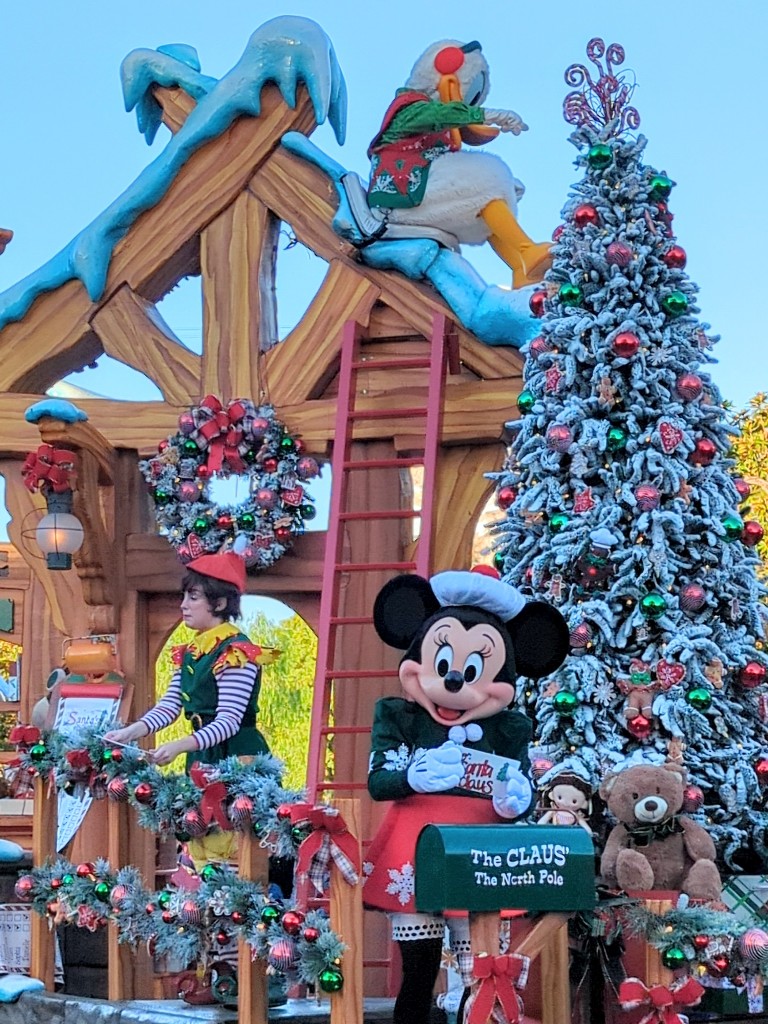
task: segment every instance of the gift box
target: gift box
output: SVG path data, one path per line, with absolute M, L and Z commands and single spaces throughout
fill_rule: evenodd
M 735 875 L 725 880 L 722 892 L 722 901 L 726 906 L 741 922 L 750 927 L 760 927 L 767 930 L 768 920 L 768 875 Z

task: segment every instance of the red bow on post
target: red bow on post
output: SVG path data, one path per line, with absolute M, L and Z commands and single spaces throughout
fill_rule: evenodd
M 639 978 L 629 978 L 622 982 L 619 991 L 619 998 L 622 1008 L 627 1010 L 647 1006 L 652 1009 L 638 1024 L 684 1024 L 677 1010 L 697 1005 L 700 1001 L 706 989 L 694 979 L 688 978 L 671 989 L 661 986 L 647 987 Z
M 31 492 L 38 490 L 49 490 L 55 493 L 63 493 L 71 489 L 74 481 L 74 453 L 68 450 L 56 448 L 47 444 L 41 444 L 35 452 L 29 452 L 21 469 L 25 485 Z
M 189 770 L 190 777 L 194 783 L 202 792 L 200 811 L 206 826 L 215 822 L 222 831 L 230 831 L 234 828 L 226 812 L 225 805 L 228 795 L 227 787 L 223 781 L 212 777 L 210 766 L 195 762 Z
M 33 726 L 17 725 L 12 728 L 8 736 L 8 741 L 13 744 L 21 748 L 26 748 L 39 742 L 41 737 L 41 733 L 39 729 Z
M 310 880 L 318 892 L 323 893 L 331 859 L 335 864 L 345 881 L 350 885 L 356 885 L 359 879 L 360 859 L 357 838 L 350 833 L 344 820 L 337 809 L 325 806 L 314 806 L 307 804 L 296 804 L 291 807 L 290 819 L 293 826 L 308 824 L 312 830 L 299 847 L 296 868 L 296 875 L 299 882 L 297 901 L 298 905 L 305 905 L 307 899 L 306 882 Z
M 529 958 L 513 954 L 493 956 L 486 954 L 479 954 L 474 957 L 473 976 L 479 983 L 468 1017 L 468 1024 L 485 1024 L 490 1019 L 494 1006 L 498 1002 L 509 1024 L 517 1024 L 520 1020 L 520 1003 L 514 987 L 517 983 L 522 988 L 528 973 Z
M 218 398 L 208 394 L 194 414 L 197 428 L 194 435 L 199 447 L 203 450 L 208 449 L 208 467 L 213 472 L 219 472 L 226 460 L 230 471 L 235 474 L 243 473 L 246 467 L 239 450 L 244 438 L 244 430 L 239 425 L 245 417 L 247 410 L 245 404 L 239 400 L 231 401 L 225 410 Z

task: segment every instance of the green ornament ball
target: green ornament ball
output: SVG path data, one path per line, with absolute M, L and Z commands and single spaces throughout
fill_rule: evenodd
M 564 513 L 555 513 L 549 520 L 549 528 L 554 533 L 559 533 L 569 522 L 569 516 Z
M 504 569 L 504 564 L 505 560 L 503 554 L 496 552 L 493 557 L 493 566 L 498 572 L 503 573 Z
M 108 903 L 110 895 L 110 888 L 108 884 L 102 881 L 96 884 L 94 888 L 94 895 L 100 900 Z
M 112 749 L 105 749 L 101 755 L 101 762 L 104 766 L 112 761 Z
M 161 909 L 167 909 L 170 907 L 173 897 L 172 892 L 165 890 L 158 895 L 157 902 Z
M 331 968 L 327 968 L 321 972 L 318 978 L 319 986 L 323 992 L 330 993 L 339 992 L 343 986 L 343 977 L 340 971 Z
M 75 880 L 75 875 L 71 873 L 64 873 L 61 880 L 63 886 L 69 886 L 73 884 Z
M 627 432 L 622 427 L 613 427 L 608 432 L 606 441 L 608 450 L 615 451 L 625 448 L 628 440 Z
M 182 447 L 183 451 L 188 454 L 197 454 L 200 450 L 195 440 L 188 439 L 183 442 Z
M 47 749 L 45 745 L 41 743 L 36 743 L 30 748 L 29 753 L 30 759 L 34 762 L 38 763 L 44 759 L 47 753 Z
M 253 528 L 255 524 L 255 517 L 252 513 L 246 512 L 239 515 L 237 521 L 239 526 L 245 529 Z
M 650 180 L 650 190 L 649 194 L 652 199 L 657 200 L 664 200 L 668 198 L 672 190 L 674 183 L 670 178 L 662 174 L 657 174 Z
M 310 504 L 305 504 L 300 506 L 300 513 L 303 519 L 308 521 L 314 519 L 316 515 L 316 507 Z
M 709 690 L 703 687 L 697 687 L 686 693 L 686 700 L 695 709 L 701 711 L 705 711 L 711 706 L 712 700 L 712 696 Z
M 262 909 L 260 916 L 262 923 L 269 925 L 277 922 L 280 920 L 281 914 L 280 910 L 277 906 L 270 904 L 266 904 Z
M 640 603 L 641 611 L 648 619 L 658 619 L 665 613 L 667 605 L 666 599 L 661 594 L 655 593 L 651 593 L 644 596 Z
M 160 490 L 156 490 L 153 496 L 155 504 L 160 505 L 167 505 L 172 499 L 172 494 L 166 491 Z
M 242 456 L 243 460 L 246 464 L 253 465 L 257 460 L 258 451 L 254 449 L 247 449 Z
M 603 143 L 599 143 L 592 146 L 589 150 L 587 157 L 587 161 L 590 167 L 594 169 L 602 169 L 610 165 L 613 160 L 613 153 L 611 147 Z
M 741 519 L 734 514 L 730 514 L 722 520 L 722 525 L 725 531 L 725 541 L 729 543 L 741 539 L 744 529 L 744 525 Z
M 666 313 L 673 316 L 679 316 L 686 312 L 689 304 L 687 298 L 683 292 L 677 290 L 672 292 L 663 299 L 661 304 Z
M 204 518 L 197 518 L 194 522 L 193 527 L 195 532 L 199 534 L 205 532 L 208 528 L 210 524 L 208 520 Z
M 536 397 L 533 392 L 528 389 L 524 389 L 519 395 L 517 401 L 517 405 L 520 412 L 524 414 L 530 412 L 534 405 L 536 400 Z
M 204 882 L 211 882 L 219 875 L 219 870 L 216 865 L 208 863 L 201 869 L 200 876 Z
M 563 305 L 572 307 L 580 304 L 583 299 L 583 292 L 580 286 L 569 283 L 565 283 L 560 288 L 558 294 L 559 298 Z
M 280 443 L 280 448 L 282 452 L 290 452 L 294 450 L 295 446 L 293 439 L 290 436 L 286 435 L 281 438 Z
M 573 692 L 563 690 L 554 695 L 553 702 L 553 708 L 557 714 L 563 717 L 573 715 L 579 706 L 579 699 Z
M 663 965 L 670 970 L 675 970 L 684 966 L 689 961 L 684 951 L 678 947 L 673 946 L 663 951 L 661 957 Z

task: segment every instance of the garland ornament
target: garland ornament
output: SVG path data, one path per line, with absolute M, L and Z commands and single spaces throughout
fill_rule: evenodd
M 225 405 L 215 396 L 207 395 L 199 405 L 180 414 L 178 432 L 159 442 L 157 455 L 138 464 L 153 496 L 157 526 L 185 563 L 204 554 L 230 549 L 243 556 L 246 566 L 258 572 L 274 564 L 290 546 L 293 539 L 316 514 L 314 502 L 304 489 L 304 482 L 320 474 L 318 462 L 304 451 L 304 443 L 290 434 L 268 403 L 257 406 L 248 399 L 236 399 Z M 211 496 L 211 485 L 217 480 L 235 477 L 244 478 L 248 496 L 237 505 L 219 505 Z

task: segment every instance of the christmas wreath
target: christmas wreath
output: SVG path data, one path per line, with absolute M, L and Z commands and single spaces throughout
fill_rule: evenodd
M 224 406 L 215 396 L 209 395 L 197 406 L 179 415 L 179 431 L 158 443 L 158 454 L 138 465 L 151 489 L 159 532 L 168 538 L 183 562 L 230 547 L 243 556 L 247 567 L 259 570 L 273 565 L 287 550 L 293 539 L 316 514 L 315 504 L 303 484 L 319 474 L 318 461 L 305 453 L 303 441 L 290 435 L 269 404 L 255 406 L 249 399 L 237 399 Z M 213 479 L 245 476 L 248 484 L 248 497 L 238 505 L 217 505 L 208 491 Z

